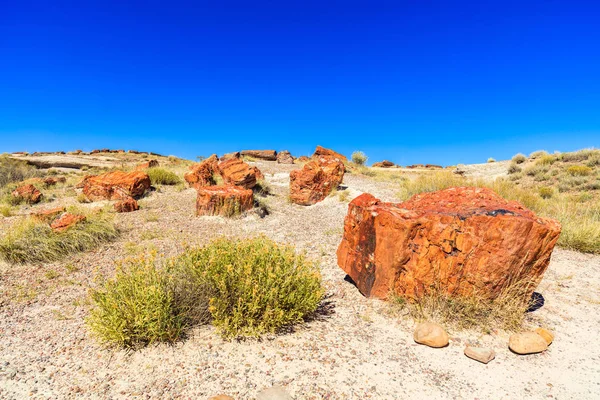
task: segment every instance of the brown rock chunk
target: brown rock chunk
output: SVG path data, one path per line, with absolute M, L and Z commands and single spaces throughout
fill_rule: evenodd
M 540 327 L 539 326 L 536 330 L 535 328 L 535 333 L 536 333 L 542 337 L 546 342 L 549 345 L 553 342 L 554 338 L 554 336 L 552 332 L 544 328 Z
M 145 172 L 139 171 L 135 171 L 127 173 L 122 171 L 115 171 L 96 176 L 86 176 L 79 186 L 83 186 L 83 192 L 87 198 L 93 201 L 102 200 L 118 200 L 130 197 L 136 198 L 141 196 L 150 188 L 151 184 L 149 176 Z
M 158 167 L 160 165 L 159 164 L 158 160 L 154 159 L 152 159 L 137 165 L 135 169 L 138 170 L 142 170 L 150 168 Z
M 241 155 L 239 151 L 237 152 L 233 152 L 224 154 L 224 155 L 219 158 L 220 161 L 224 161 L 233 158 L 241 158 Z
M 221 185 L 217 186 L 197 187 L 197 198 L 196 207 L 198 216 L 205 215 L 220 215 L 228 217 L 239 214 L 252 208 L 254 204 L 253 199 L 253 194 L 252 190 L 232 185 Z
M 277 159 L 277 152 L 274 150 L 245 150 L 240 152 L 242 156 L 247 156 L 252 157 L 258 159 L 270 161 L 276 161 Z
M 532 293 L 548 266 L 551 254 L 561 230 L 560 224 L 555 220 L 539 217 L 516 201 L 506 201 L 488 188 L 452 188 L 441 191 L 416 195 L 404 203 L 385 203 L 366 193 L 356 198 L 350 203 L 345 222 L 343 239 L 337 251 L 338 265 L 352 278 L 363 295 L 386 299 L 392 289 L 397 294 L 410 298 L 421 297 L 432 287 L 442 287 L 455 296 L 477 293 L 493 299 L 511 282 L 525 281 L 535 283 L 528 288 Z
M 468 357 L 482 363 L 487 364 L 495 358 L 496 354 L 494 350 L 486 348 L 466 346 L 464 350 L 464 354 Z
M 233 158 L 219 162 L 217 166 L 219 172 L 223 178 L 224 182 L 228 184 L 239 186 L 249 189 L 253 188 L 256 184 L 257 180 L 257 170 L 262 177 L 262 173 L 255 167 L 252 167 L 240 159 Z
M 381 162 L 377 162 L 372 165 L 373 167 L 386 168 L 394 167 L 395 164 L 394 163 L 390 161 L 385 160 Z
M 305 156 L 302 156 L 298 157 L 298 159 L 299 162 L 303 162 L 305 163 L 310 161 L 311 159 L 309 157 Z
M 13 191 L 12 190 L 11 196 L 15 199 L 19 201 L 24 201 L 30 204 L 34 204 L 39 202 L 42 198 L 42 194 L 34 185 L 30 184 L 26 184 L 18 187 Z
M 126 212 L 130 212 L 139 210 L 139 206 L 137 201 L 131 197 L 127 198 L 119 201 L 114 204 L 114 208 L 116 212 L 122 213 Z
M 415 342 L 429 346 L 435 348 L 439 348 L 447 346 L 449 342 L 449 338 L 446 332 L 439 324 L 431 322 L 424 322 L 417 325 L 415 330 L 413 336 Z
M 347 158 L 341 154 L 334 151 L 330 149 L 325 148 L 321 146 L 317 146 L 312 158 L 320 158 L 324 157 L 337 159 L 343 162 L 347 162 Z
M 85 221 L 86 217 L 82 215 L 78 215 L 69 213 L 64 213 L 57 219 L 52 222 L 50 226 L 54 232 L 62 232 L 68 229 L 81 221 Z
M 345 170 L 344 164 L 339 160 L 332 158 L 318 158 L 310 161 L 300 170 L 295 170 L 290 173 L 290 199 L 293 203 L 303 205 L 312 205 L 323 200 L 335 189 L 342 183 Z
M 53 220 L 59 215 L 65 212 L 67 208 L 63 207 L 59 207 L 55 208 L 46 210 L 41 210 L 34 213 L 31 213 L 31 216 L 35 219 L 39 221 L 45 222 L 49 222 Z
M 548 347 L 548 344 L 544 338 L 537 333 L 533 332 L 525 332 L 511 335 L 509 339 L 509 349 L 518 354 L 524 355 L 538 353 L 545 351 Z
M 280 152 L 277 155 L 277 162 L 281 164 L 293 164 L 294 162 L 294 158 L 289 151 L 285 150 Z
M 188 183 L 191 187 L 200 186 L 208 186 L 215 185 L 216 183 L 213 177 L 214 173 L 217 172 L 217 168 L 218 160 L 215 153 L 208 158 L 197 164 L 192 165 L 189 172 L 184 175 L 184 178 Z

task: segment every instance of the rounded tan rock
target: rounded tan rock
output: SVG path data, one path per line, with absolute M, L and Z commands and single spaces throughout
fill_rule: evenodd
M 548 344 L 544 338 L 535 332 L 527 332 L 510 335 L 512 336 L 509 339 L 509 349 L 518 354 L 524 355 L 538 353 L 545 351 L 548 347 Z
M 416 328 L 413 335 L 415 342 L 426 345 L 430 347 L 438 348 L 447 346 L 449 342 L 449 338 L 446 332 L 439 324 L 431 322 L 425 322 L 419 324 Z

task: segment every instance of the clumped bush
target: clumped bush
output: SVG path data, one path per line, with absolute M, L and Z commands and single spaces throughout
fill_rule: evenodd
M 554 194 L 554 189 L 550 187 L 541 187 L 538 192 L 542 198 L 547 199 L 551 198 Z
M 418 193 L 431 192 L 448 188 L 465 186 L 468 181 L 464 178 L 448 171 L 436 171 L 434 172 L 420 175 L 414 180 L 402 180 L 398 182 L 401 184 L 400 190 L 397 195 L 402 201 L 407 199 Z
M 524 154 L 518 153 L 512 157 L 512 161 L 517 164 L 520 164 L 526 161 L 527 159 L 527 158 Z
M 514 174 L 519 173 L 522 171 L 522 168 L 517 165 L 516 163 L 512 163 L 509 167 L 508 169 L 508 173 L 510 174 Z
M 263 236 L 253 239 L 241 240 L 219 239 L 200 249 L 188 251 L 176 260 L 175 264 L 184 271 L 184 275 L 189 277 L 190 281 L 208 291 L 211 316 L 214 324 L 225 338 L 232 338 L 240 336 L 259 336 L 266 333 L 275 333 L 283 327 L 299 322 L 316 310 L 323 296 L 320 273 L 317 267 L 303 256 L 296 254 L 292 247 L 279 245 Z
M 352 153 L 351 158 L 352 162 L 358 165 L 365 165 L 368 159 L 364 152 L 360 151 L 356 151 Z
M 92 333 L 104 343 L 129 348 L 134 348 L 156 342 L 172 342 L 178 339 L 183 331 L 186 321 L 185 310 L 177 305 L 176 296 L 173 289 L 173 276 L 156 264 L 154 257 L 140 257 L 128 261 L 118 267 L 115 278 L 106 281 L 97 289 L 91 291 L 91 299 L 94 305 L 86 321 Z
M 158 167 L 148 168 L 147 172 L 153 185 L 176 185 L 182 182 L 181 178 L 173 172 L 163 168 Z
M 547 151 L 543 150 L 539 150 L 531 153 L 529 157 L 532 159 L 538 159 L 544 156 L 550 155 L 549 154 Z
M 54 232 L 47 223 L 37 221 L 30 217 L 13 226 L 9 233 L 0 240 L 0 258 L 10 263 L 18 263 L 51 262 L 62 258 L 69 254 L 93 249 L 101 244 L 115 239 L 120 235 L 109 215 L 104 213 L 89 213 L 86 220 L 76 224 L 63 232 Z
M 12 214 L 12 208 L 8 205 L 3 205 L 1 206 L 0 207 L 0 215 L 2 215 L 4 217 L 10 217 Z
M 551 165 L 557 161 L 557 159 L 555 156 L 551 155 L 546 155 L 537 159 L 536 164 L 541 165 Z
M 493 163 L 497 161 L 493 158 L 488 158 L 487 163 Z
M 591 157 L 595 157 L 600 155 L 600 150 L 592 149 L 585 149 L 574 152 L 563 153 L 562 157 L 562 161 L 567 162 L 582 162 L 587 160 Z
M 590 175 L 593 171 L 593 169 L 587 166 L 581 165 L 572 165 L 567 168 L 567 172 L 572 176 L 585 176 Z

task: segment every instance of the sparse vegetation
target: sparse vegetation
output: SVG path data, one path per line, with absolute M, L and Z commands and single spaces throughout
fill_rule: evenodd
M 574 165 L 567 168 L 567 172 L 572 176 L 587 176 L 593 173 L 593 169 L 587 166 L 581 165 Z
M 116 239 L 119 234 L 110 216 L 106 213 L 89 213 L 86 220 L 77 224 L 63 232 L 54 232 L 47 223 L 37 221 L 29 217 L 14 225 L 10 231 L 0 241 L 0 257 L 10 263 L 24 263 L 47 262 L 55 261 L 69 254 L 89 250 L 103 243 Z
M 487 163 L 493 163 L 497 161 L 493 158 L 488 158 L 487 161 Z
M 181 178 L 178 175 L 171 171 L 160 167 L 154 167 L 150 168 L 146 171 L 150 178 L 152 185 L 176 185 L 182 182 Z
M 549 155 L 549 154 L 547 151 L 543 150 L 539 150 L 531 153 L 529 157 L 530 158 L 534 160 Z
M 354 164 L 362 166 L 365 165 L 368 159 L 364 152 L 360 151 L 356 151 L 352 153 L 351 158 L 351 159 Z
M 10 217 L 12 214 L 12 207 L 9 205 L 1 205 L 0 208 L 0 215 L 2 215 L 4 217 Z
M 13 182 L 20 182 L 30 178 L 39 177 L 43 175 L 41 171 L 32 166 L 29 165 L 24 161 L 11 158 L 7 155 L 0 155 L 0 189 Z
M 554 194 L 554 189 L 550 187 L 542 187 L 539 189 L 539 193 L 542 198 L 547 199 L 551 198 Z
M 520 164 L 525 162 L 527 159 L 527 158 L 524 154 L 518 153 L 512 157 L 512 161 L 516 164 Z
M 517 165 L 516 163 L 512 163 L 509 167 L 508 169 L 508 173 L 510 174 L 514 174 L 519 173 L 522 171 L 522 168 Z

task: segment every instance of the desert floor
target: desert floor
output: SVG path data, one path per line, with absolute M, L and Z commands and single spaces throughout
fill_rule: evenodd
M 336 264 L 336 250 L 340 242 L 347 204 L 334 195 L 310 208 L 287 203 L 289 171 L 299 167 L 257 162 L 275 194 L 266 198 L 272 212 L 262 220 L 255 212 L 236 219 L 194 216 L 195 190 L 163 187 L 142 199 L 140 211 L 115 216 L 123 234 L 120 240 L 91 252 L 75 255 L 58 263 L 39 265 L 0 265 L 0 399 L 47 398 L 104 398 L 203 399 L 223 392 L 237 399 L 252 399 L 261 389 L 280 384 L 297 399 L 393 399 L 414 398 L 445 399 L 596 399 L 600 397 L 600 257 L 556 249 L 550 266 L 538 290 L 545 298 L 545 306 L 527 316 L 529 326 L 548 326 L 555 334 L 555 341 L 545 353 L 520 357 L 508 350 L 508 333 L 500 331 L 488 334 L 472 331 L 450 332 L 450 346 L 438 350 L 416 344 L 411 337 L 415 321 L 394 315 L 383 301 L 364 298 L 352 284 L 344 280 L 345 274 Z M 224 342 L 210 326 L 199 327 L 175 345 L 157 345 L 133 352 L 104 349 L 89 335 L 84 322 L 89 305 L 86 301 L 87 289 L 95 284 L 98 274 L 111 274 L 117 260 L 154 247 L 166 256 L 177 255 L 186 245 L 201 245 L 220 235 L 252 236 L 260 233 L 295 246 L 298 251 L 304 251 L 320 264 L 328 296 L 317 318 L 289 332 L 260 340 Z M 393 185 L 348 173 L 345 178 L 350 200 L 365 191 L 385 200 L 395 201 Z M 463 352 L 466 343 L 491 347 L 497 352 L 496 359 L 485 366 L 464 356 Z M 0 229 L 9 229 L 14 217 L 0 221 Z M 74 198 L 58 199 L 53 203 L 75 202 Z

